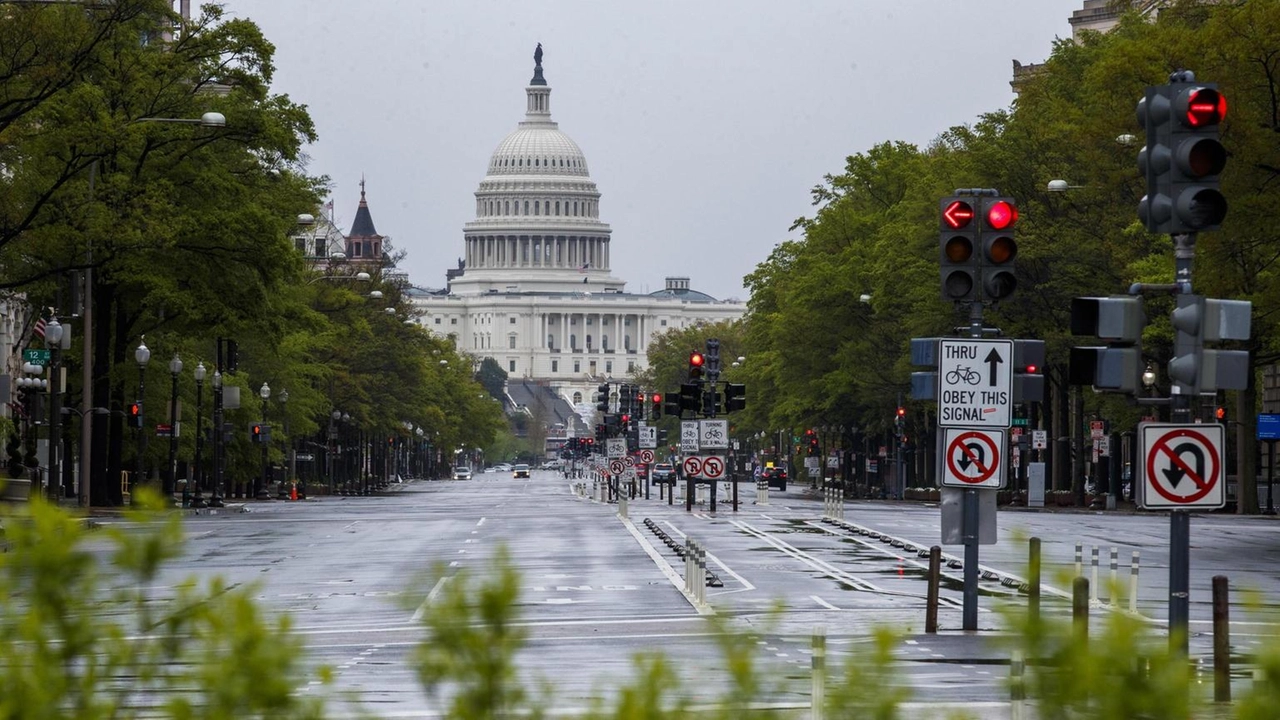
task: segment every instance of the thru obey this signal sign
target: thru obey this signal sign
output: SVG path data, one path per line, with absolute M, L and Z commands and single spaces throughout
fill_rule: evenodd
M 1225 507 L 1226 499 L 1223 464 L 1224 426 L 1215 424 L 1189 424 L 1143 423 L 1139 425 L 1142 481 L 1139 486 L 1139 503 L 1145 509 L 1213 509 Z
M 942 485 L 946 487 L 989 488 L 998 489 L 1004 487 L 1004 474 L 1003 470 L 1005 439 L 1005 429 L 945 428 L 943 435 L 944 462 L 942 466 Z

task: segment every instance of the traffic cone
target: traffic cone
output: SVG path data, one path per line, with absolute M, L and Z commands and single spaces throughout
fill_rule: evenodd
M 298 501 L 298 496 L 296 483 L 291 484 L 290 499 L 292 501 Z

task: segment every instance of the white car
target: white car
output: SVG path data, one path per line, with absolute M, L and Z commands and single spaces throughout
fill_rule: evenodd
M 462 467 L 454 469 L 453 478 L 455 480 L 468 480 L 472 479 L 472 472 L 470 468 Z

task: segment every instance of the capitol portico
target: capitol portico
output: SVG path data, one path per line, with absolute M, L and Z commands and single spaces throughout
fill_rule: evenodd
M 444 291 L 416 291 L 410 294 L 425 328 L 454 339 L 458 349 L 477 358 L 493 357 L 511 377 L 547 381 L 560 395 L 586 412 L 597 383 L 625 379 L 646 366 L 648 344 L 654 335 L 696 324 L 741 318 L 746 306 L 739 301 L 720 301 L 690 288 L 688 277 L 667 277 L 664 289 L 648 294 L 628 294 L 625 281 L 612 275 L 610 265 L 611 227 L 600 219 L 600 193 L 590 176 L 585 155 L 550 117 L 551 90 L 544 77 L 539 44 L 533 77 L 527 86 L 525 119 L 496 148 L 475 194 L 475 219 L 463 226 L 464 252 L 458 268 L 448 272 L 449 285 Z

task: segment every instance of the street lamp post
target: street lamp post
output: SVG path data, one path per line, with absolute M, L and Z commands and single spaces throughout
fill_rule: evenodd
M 277 500 L 289 500 L 289 494 L 285 486 L 294 481 L 294 466 L 291 439 L 289 435 L 287 405 L 289 395 L 286 389 L 282 389 L 277 395 L 282 406 L 284 438 L 287 457 L 287 474 L 283 481 L 278 483 Z
M 335 495 L 335 456 L 338 450 L 338 440 L 337 423 L 341 418 L 342 412 L 336 409 L 332 411 L 328 428 L 328 445 L 326 455 L 329 490 L 330 495 Z
M 195 490 L 194 497 L 189 505 L 194 508 L 203 508 L 207 506 L 202 493 L 202 486 L 204 479 L 202 464 L 203 439 L 202 430 L 202 398 L 203 382 L 206 376 L 206 369 L 202 362 L 199 362 L 194 372 L 197 389 L 196 425 L 194 471 Z M 186 505 L 187 493 L 184 488 L 184 506 Z
M 49 391 L 50 395 L 50 434 L 48 452 L 48 483 L 46 488 L 48 496 L 51 500 L 57 498 L 61 489 L 59 451 L 61 443 L 61 417 L 60 405 L 61 399 L 59 377 L 59 353 L 63 330 L 56 317 L 52 317 L 46 325 L 44 340 L 50 351 Z
M 211 496 L 209 507 L 224 507 L 222 480 L 222 462 L 221 447 L 223 431 L 223 380 L 221 372 L 216 369 L 212 379 L 213 387 L 213 404 L 212 424 L 213 454 L 213 472 Z
M 138 431 L 134 485 L 143 482 L 144 464 L 144 455 L 146 446 L 145 423 L 145 404 L 144 400 L 145 384 L 145 370 L 150 357 L 150 351 L 145 344 L 144 336 L 135 351 L 135 360 L 139 368 L 139 384 L 137 401 L 139 405 Z
M 178 396 L 178 379 L 184 365 L 176 353 L 169 363 L 169 370 L 171 374 L 171 393 L 169 435 L 169 454 L 167 474 L 163 489 L 164 495 L 171 501 L 176 491 L 178 414 L 177 410 Z M 183 500 L 183 507 L 188 506 L 189 502 L 188 492 L 184 487 Z
M 266 437 L 261 437 L 262 453 L 262 470 L 255 496 L 259 500 L 270 500 L 271 497 L 267 489 L 269 468 L 269 444 Z M 262 401 L 262 417 L 264 436 L 269 432 L 267 424 L 267 405 L 271 391 L 268 385 L 265 381 L 260 389 L 259 394 Z

